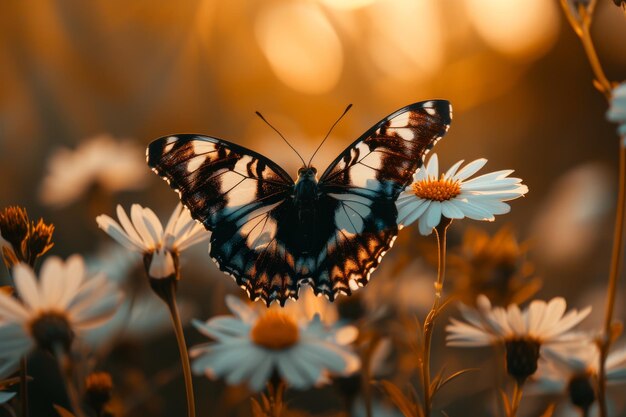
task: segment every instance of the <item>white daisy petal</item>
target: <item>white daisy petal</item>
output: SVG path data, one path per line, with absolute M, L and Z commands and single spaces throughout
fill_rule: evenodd
M 398 223 L 404 226 L 408 226 L 418 219 L 427 210 L 431 203 L 429 200 L 419 200 L 409 207 L 408 205 L 400 209 L 398 213 Z
M 266 353 L 267 357 L 262 359 L 257 365 L 255 370 L 250 376 L 248 382 L 248 386 L 253 390 L 257 392 L 262 390 L 264 388 L 267 381 L 271 375 L 272 369 L 273 371 L 275 365 L 273 361 L 269 359 L 270 355 Z
M 458 171 L 454 177 L 456 179 L 462 181 L 471 176 L 481 169 L 487 162 L 487 159 L 481 158 L 471 162 L 464 167 L 459 171 Z
M 464 161 L 465 160 L 460 160 L 451 167 L 446 172 L 444 176 L 446 178 L 450 178 L 454 177 L 457 172 L 458 169 Z
M 152 234 L 146 225 L 143 209 L 139 204 L 133 204 L 131 207 L 131 216 L 132 222 L 136 229 L 141 239 L 145 244 L 147 248 L 151 250 L 155 249 L 158 242 L 154 240 Z
M 441 207 L 441 203 L 437 201 L 433 201 L 429 206 L 424 214 L 425 219 L 427 227 L 431 229 L 440 224 L 442 211 Z
M 31 268 L 24 264 L 18 264 L 13 269 L 15 285 L 18 292 L 26 307 L 33 310 L 38 309 L 41 303 L 41 299 L 35 275 Z M 57 257 L 50 257 L 47 263 L 51 263 L 60 269 L 59 265 L 60 261 Z
M 429 177 L 438 178 L 439 176 L 438 157 L 436 153 L 434 153 L 430 158 L 425 168 L 425 173 L 427 178 Z
M 118 204 L 116 207 L 116 211 L 118 219 L 120 223 L 127 235 L 130 240 L 138 246 L 143 247 L 145 246 L 145 242 L 140 236 L 136 229 L 121 205 Z

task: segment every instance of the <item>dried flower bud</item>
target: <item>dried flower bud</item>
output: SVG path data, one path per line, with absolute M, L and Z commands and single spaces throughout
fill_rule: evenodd
M 104 408 L 108 403 L 111 400 L 113 387 L 113 383 L 111 375 L 107 372 L 94 372 L 87 376 L 85 383 L 86 392 L 85 393 L 85 400 L 93 409 L 97 415 L 101 415 Z
M 0 212 L 0 233 L 4 239 L 12 245 L 15 251 L 20 250 L 22 243 L 27 236 L 29 231 L 29 221 L 27 213 L 24 208 L 17 206 L 9 206 Z
M 25 241 L 27 246 L 27 252 L 29 255 L 29 263 L 33 263 L 36 258 L 41 256 L 53 247 L 52 237 L 54 230 L 54 225 L 50 224 L 49 225 L 44 223 L 43 219 L 39 219 L 38 223 L 31 222 L 31 226 L 27 240 Z

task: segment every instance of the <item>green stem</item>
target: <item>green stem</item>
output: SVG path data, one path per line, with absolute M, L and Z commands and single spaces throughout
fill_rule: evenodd
M 175 294 L 175 280 L 171 278 L 172 286 L 169 295 L 165 301 L 169 308 L 172 321 L 177 341 L 184 378 L 185 384 L 188 413 L 188 417 L 195 417 L 195 403 L 191 370 L 188 352 L 184 335 L 182 324 L 180 317 L 179 310 L 177 306 Z
M 453 221 L 443 217 L 440 225 L 433 229 L 437 240 L 438 252 L 438 267 L 437 280 L 435 284 L 435 296 L 432 307 L 424 322 L 423 334 L 424 336 L 424 345 L 422 363 L 422 378 L 424 405 L 424 413 L 425 417 L 429 417 L 432 409 L 432 396 L 430 390 L 431 381 L 430 370 L 430 359 L 432 336 L 434 329 L 435 319 L 438 314 L 442 296 L 443 286 L 445 275 L 446 242 L 447 232 L 448 228 Z
M 21 360 L 20 365 L 20 387 L 21 407 L 22 417 L 29 417 L 28 397 L 27 374 L 27 359 L 25 355 Z
M 598 397 L 601 417 L 605 417 L 608 415 L 606 401 L 606 360 L 613 340 L 612 333 L 614 307 L 617 291 L 617 287 L 621 265 L 623 245 L 624 219 L 626 204 L 626 145 L 622 139 L 620 145 L 619 176 L 619 188 L 615 222 L 611 265 L 608 285 L 603 335 L 600 345 L 600 359 L 598 381 Z

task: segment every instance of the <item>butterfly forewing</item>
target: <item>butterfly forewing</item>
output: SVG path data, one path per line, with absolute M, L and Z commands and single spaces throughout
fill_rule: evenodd
M 320 179 L 314 201 L 303 207 L 294 196 L 295 183 L 285 171 L 267 158 L 243 147 L 215 138 L 196 135 L 175 135 L 156 140 L 148 147 L 148 164 L 175 189 L 194 217 L 212 231 L 210 254 L 221 270 L 233 276 L 253 300 L 260 298 L 268 304 L 277 299 L 282 305 L 289 297 L 296 298 L 301 284 L 308 282 L 317 294 L 322 293 L 332 300 L 340 293 L 350 294 L 353 289 L 366 284 L 371 273 L 392 245 L 397 233 L 395 200 L 422 162 L 425 154 L 446 132 L 450 124 L 451 110 L 448 101 L 435 100 L 413 104 L 401 109 L 379 122 L 346 149 L 326 170 Z
M 203 223 L 208 230 L 213 230 L 222 222 L 240 222 L 255 211 L 282 201 L 290 194 L 293 187 L 293 180 L 284 170 L 268 159 L 247 149 L 220 139 L 197 135 L 176 135 L 157 139 L 148 146 L 148 164 L 178 192 L 183 203 L 191 212 L 193 217 Z

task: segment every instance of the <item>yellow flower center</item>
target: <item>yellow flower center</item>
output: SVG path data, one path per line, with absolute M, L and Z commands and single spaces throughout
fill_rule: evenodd
M 436 201 L 446 201 L 454 198 L 461 193 L 461 188 L 459 180 L 446 179 L 442 173 L 440 179 L 430 177 L 412 184 L 412 188 L 415 195 L 419 198 Z
M 283 312 L 274 310 L 269 310 L 264 315 L 259 318 L 251 330 L 251 338 L 254 343 L 265 348 L 275 350 L 280 350 L 288 348 L 297 343 L 299 339 L 299 330 L 295 321 Z

